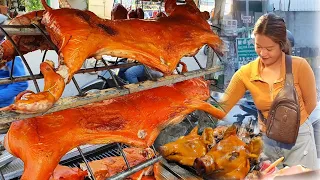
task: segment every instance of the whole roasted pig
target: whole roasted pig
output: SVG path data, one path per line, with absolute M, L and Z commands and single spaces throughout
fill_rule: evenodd
M 43 180 L 47 180 L 50 176 L 60 160 L 62 156 L 72 149 L 80 145 L 89 144 L 103 144 L 115 142 L 119 142 L 131 145 L 137 147 L 147 147 L 153 144 L 160 131 L 168 125 L 181 122 L 188 114 L 197 109 L 206 111 L 215 117 L 220 119 L 224 117 L 225 113 L 214 107 L 210 104 L 204 101 L 209 98 L 209 84 L 201 78 L 197 78 L 188 80 L 169 86 L 165 86 L 135 93 L 100 102 L 90 104 L 80 107 L 56 112 L 42 116 L 32 118 L 18 121 L 12 123 L 4 141 L 4 145 L 7 151 L 19 158 L 24 162 L 24 172 L 21 179 Z
M 150 21 L 137 19 L 123 20 L 111 20 L 101 19 L 92 12 L 66 8 L 54 10 L 48 6 L 44 0 L 41 1 L 45 9 L 43 16 L 42 22 L 54 43 L 59 48 L 59 66 L 56 74 L 64 79 L 65 83 L 69 83 L 74 74 L 79 70 L 86 59 L 92 57 L 99 59 L 104 55 L 134 59 L 141 63 L 149 66 L 162 72 L 166 75 L 171 74 L 182 57 L 196 54 L 203 45 L 207 44 L 216 49 L 218 49 L 222 42 L 220 38 L 211 31 L 210 27 L 205 18 L 207 18 L 207 13 L 201 13 L 192 0 L 186 0 L 187 3 L 183 5 L 177 5 L 175 0 L 166 0 L 165 5 L 166 12 L 169 16 Z M 46 111 L 60 98 L 65 86 L 61 84 L 53 84 L 56 94 L 51 93 L 51 87 L 45 89 L 50 92 L 46 100 L 38 97 L 43 95 L 41 93 L 30 96 L 23 96 L 23 101 L 16 101 L 13 105 L 0 110 L 4 110 L 15 111 L 21 113 L 37 113 Z

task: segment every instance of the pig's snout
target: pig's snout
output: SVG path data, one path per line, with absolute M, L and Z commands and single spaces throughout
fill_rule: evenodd
M 208 174 L 214 171 L 215 167 L 214 165 L 214 161 L 212 157 L 206 155 L 200 158 L 196 158 L 194 162 L 194 165 L 193 165 L 196 170 L 196 171 L 199 175 Z

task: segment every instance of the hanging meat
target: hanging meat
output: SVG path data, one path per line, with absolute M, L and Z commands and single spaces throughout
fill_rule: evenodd
M 43 15 L 42 22 L 53 41 L 59 49 L 59 67 L 56 73 L 63 78 L 65 83 L 69 83 L 74 74 L 80 69 L 83 63 L 87 58 L 94 57 L 101 60 L 102 55 L 109 55 L 119 57 L 134 59 L 142 63 L 160 71 L 167 75 L 172 73 L 183 56 L 187 56 L 194 55 L 204 44 L 208 44 L 212 47 L 217 49 L 222 44 L 220 38 L 212 32 L 209 25 L 203 15 L 196 6 L 192 0 L 187 0 L 185 5 L 177 5 L 175 0 L 167 0 L 165 6 L 168 11 L 169 16 L 150 21 L 136 19 L 124 20 L 116 20 L 116 21 L 101 19 L 92 12 L 66 8 L 53 10 L 42 0 L 42 3 L 46 11 Z M 53 100 L 45 104 L 38 102 L 37 93 L 32 96 L 23 97 L 29 106 L 19 105 L 19 100 L 12 106 L 1 110 L 9 110 L 24 113 L 38 113 L 47 111 L 60 97 L 48 96 L 48 98 Z M 55 86 L 61 88 L 56 91 L 63 92 L 65 86 Z
M 114 157 L 108 157 L 100 160 L 92 161 L 88 163 L 93 173 L 96 180 L 104 180 L 122 171 L 127 169 L 127 166 L 122 156 L 118 156 Z M 137 165 L 153 157 L 154 156 L 154 152 L 150 149 L 134 148 L 130 147 L 132 148 L 127 148 L 123 149 L 124 154 L 125 154 L 128 161 L 130 167 L 136 166 Z M 137 179 L 141 178 L 144 174 L 146 170 L 142 170 L 128 177 L 128 179 Z M 86 165 L 83 163 L 79 165 L 82 169 L 86 170 Z
M 52 48 L 49 43 L 42 35 L 28 36 L 30 35 L 21 36 L 23 35 L 13 35 L 11 37 L 15 43 L 16 43 L 19 50 L 22 54 L 24 54 L 37 50 L 45 50 L 50 49 Z M 44 12 L 45 11 L 41 10 L 39 11 L 35 11 L 22 15 L 16 17 L 12 19 L 9 23 L 9 25 L 30 25 L 33 23 L 40 25 L 40 22 L 42 18 Z M 0 48 L 0 68 L 4 66 L 7 62 L 12 60 L 16 56 L 18 56 L 18 53 L 16 52 L 14 47 L 11 42 L 7 39 L 1 43 Z
M 201 78 L 197 78 L 188 80 L 169 86 L 165 86 L 123 96 L 112 99 L 86 105 L 81 107 L 69 109 L 37 117 L 13 122 L 6 136 L 4 145 L 7 151 L 19 158 L 24 162 L 24 172 L 21 179 L 44 180 L 49 178 L 51 173 L 57 165 L 62 156 L 72 149 L 80 145 L 89 144 L 102 144 L 115 142 L 119 142 L 131 145 L 137 147 L 141 147 L 145 148 L 151 146 L 161 130 L 171 124 L 178 123 L 183 120 L 185 116 L 197 109 L 205 111 L 220 119 L 224 117 L 225 113 L 214 107 L 210 104 L 204 101 L 209 98 L 209 84 Z

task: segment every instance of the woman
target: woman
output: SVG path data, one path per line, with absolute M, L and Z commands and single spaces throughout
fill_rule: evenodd
M 257 109 L 261 111 L 263 116 L 267 117 L 272 103 L 277 94 L 283 88 L 285 77 L 285 54 L 290 54 L 290 45 L 286 35 L 286 26 L 284 20 L 275 14 L 269 13 L 259 18 L 254 28 L 255 44 L 255 50 L 258 55 L 257 59 L 242 67 L 234 74 L 222 100 L 223 109 L 228 112 L 243 96 L 246 90 L 250 91 Z M 263 134 L 264 146 L 264 152 L 273 162 L 281 157 L 285 157 L 284 161 L 277 166 L 282 169 L 284 165 L 292 166 L 300 164 L 312 169 L 316 169 L 316 154 L 313 127 L 307 118 L 316 106 L 316 90 L 314 73 L 306 60 L 300 57 L 292 56 L 292 71 L 294 78 L 294 85 L 299 97 L 301 116 L 299 133 L 295 144 L 284 144 L 271 139 L 264 135 L 265 127 L 259 116 L 259 122 L 260 128 Z

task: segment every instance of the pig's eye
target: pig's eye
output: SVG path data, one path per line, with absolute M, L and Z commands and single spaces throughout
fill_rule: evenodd
M 229 161 L 231 161 L 239 157 L 239 152 L 235 152 L 235 151 L 231 153 L 230 156 Z

